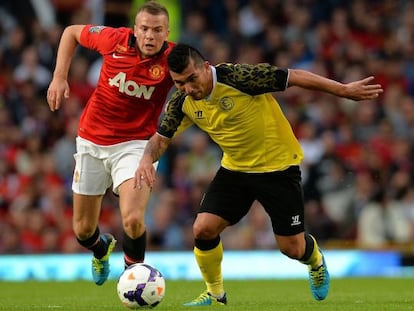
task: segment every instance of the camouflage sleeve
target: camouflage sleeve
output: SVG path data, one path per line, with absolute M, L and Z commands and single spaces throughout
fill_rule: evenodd
M 168 138 L 172 138 L 177 130 L 183 119 L 185 115 L 182 110 L 182 106 L 184 102 L 186 96 L 184 92 L 180 91 L 176 91 L 168 102 L 166 107 L 166 111 L 162 119 L 159 124 L 157 132 L 163 136 Z
M 265 63 L 261 63 L 256 65 L 242 64 L 221 64 L 216 66 L 218 82 L 224 83 L 237 89 L 247 94 L 254 95 L 279 91 L 283 91 L 287 88 L 288 74 L 288 69 L 284 69 Z

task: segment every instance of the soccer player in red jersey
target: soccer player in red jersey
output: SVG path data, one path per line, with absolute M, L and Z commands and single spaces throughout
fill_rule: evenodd
M 155 1 L 148 1 L 139 8 L 135 20 L 134 29 L 124 27 L 116 28 L 93 25 L 71 25 L 64 29 L 59 46 L 53 78 L 48 88 L 47 99 L 51 112 L 60 108 L 64 99 L 69 97 L 70 89 L 67 79 L 71 61 L 79 44 L 84 47 L 99 52 L 103 59 L 99 80 L 95 90 L 83 111 L 80 119 L 76 141 L 77 151 L 74 156 L 76 161 L 72 184 L 73 196 L 73 229 L 79 243 L 93 252 L 92 273 L 95 283 L 100 286 L 107 280 L 109 273 L 109 257 L 116 243 L 115 237 L 108 233 L 99 233 L 99 218 L 103 196 L 111 184 L 113 193 L 119 196 L 119 203 L 124 233 L 122 246 L 124 254 L 125 266 L 144 261 L 146 242 L 146 229 L 144 219 L 146 207 L 150 194 L 150 187 L 134 188 L 134 174 L 148 139 L 155 133 L 159 116 L 173 83 L 168 71 L 166 58 L 174 44 L 168 41 L 169 27 L 169 14 L 165 7 Z

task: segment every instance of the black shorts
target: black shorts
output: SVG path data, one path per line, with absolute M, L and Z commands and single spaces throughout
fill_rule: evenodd
M 207 212 L 217 215 L 228 221 L 232 225 L 237 223 L 247 214 L 255 200 L 260 202 L 269 216 L 271 220 L 273 231 L 276 235 L 288 236 L 297 234 L 304 231 L 304 207 L 303 192 L 301 182 L 301 173 L 298 166 L 293 166 L 283 171 L 265 173 L 248 173 L 231 171 L 221 167 L 209 186 L 203 199 L 198 213 Z

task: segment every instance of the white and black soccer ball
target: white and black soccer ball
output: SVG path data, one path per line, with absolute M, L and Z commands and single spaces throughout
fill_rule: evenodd
M 162 300 L 165 294 L 165 281 L 163 276 L 156 268 L 144 263 L 138 263 L 128 267 L 121 275 L 118 281 L 117 288 L 118 295 L 123 305 L 131 309 L 152 308 L 158 305 Z

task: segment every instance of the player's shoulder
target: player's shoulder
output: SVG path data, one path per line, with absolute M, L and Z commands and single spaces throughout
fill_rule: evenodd
M 128 40 L 127 41 L 129 45 L 130 45 L 135 42 L 135 38 L 134 33 L 132 28 L 124 27 L 116 27 L 118 28 L 111 27 L 107 27 L 105 31 L 107 31 L 112 34 L 113 37 L 120 41 Z M 134 40 L 134 42 L 131 42 L 131 38 L 133 38 Z
M 222 63 L 217 65 L 216 64 L 217 79 L 220 80 L 222 79 L 227 80 L 229 77 L 235 79 L 233 78 L 241 79 L 244 77 L 248 77 L 255 76 L 253 77 L 262 76 L 266 76 L 280 71 L 287 72 L 287 69 L 282 69 L 268 63 L 247 64 L 245 63 Z
M 83 26 L 89 33 L 94 34 L 100 34 L 104 32 L 107 33 L 107 32 L 114 33 L 125 34 L 127 35 L 132 33 L 133 35 L 133 31 L 131 28 L 125 27 L 115 27 L 103 25 L 87 24 Z
M 217 81 L 226 84 L 233 86 L 243 79 L 243 77 L 247 76 L 249 72 L 253 69 L 252 66 L 253 65 L 234 63 L 220 63 L 215 66 L 216 69 Z
M 173 48 L 177 45 L 175 42 L 170 41 L 166 41 L 164 45 L 165 45 L 165 53 L 168 54 L 170 53 Z
M 224 85 L 232 87 L 244 93 L 254 95 L 286 89 L 287 71 L 279 68 L 268 63 L 249 64 L 233 63 L 224 63 L 215 66 L 216 68 L 217 81 Z
M 187 96 L 184 91 L 178 90 L 176 90 L 171 96 L 169 102 L 174 103 L 172 104 L 177 105 L 181 106 L 187 97 Z
M 134 35 L 133 29 L 126 27 L 119 27 L 115 28 L 111 27 L 109 29 L 110 33 L 108 33 L 108 39 L 119 53 L 128 53 L 126 54 L 136 53 L 135 45 L 136 39 Z
M 225 76 L 230 74 L 237 75 L 243 74 L 256 68 L 257 68 L 257 65 L 244 64 L 234 63 L 220 63 L 215 66 L 217 73 L 218 77 Z
M 120 27 L 116 28 L 110 26 L 89 24 L 84 26 L 83 31 L 84 34 L 91 38 L 95 37 L 96 40 L 101 40 L 101 39 L 113 41 L 115 43 L 119 43 L 124 41 L 129 42 L 131 37 L 134 37 L 133 29 L 125 27 Z
M 271 68 L 275 68 L 277 67 L 271 65 L 268 63 L 248 64 L 246 63 L 220 63 L 215 66 L 218 71 L 229 73 L 227 72 L 241 72 L 255 70 L 268 70 Z

